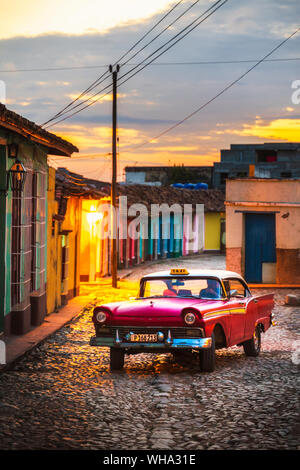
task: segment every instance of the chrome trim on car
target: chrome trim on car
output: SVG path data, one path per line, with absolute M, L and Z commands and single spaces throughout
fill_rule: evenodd
M 165 343 L 165 344 L 170 346 L 171 344 L 172 346 L 173 340 L 171 335 L 171 331 L 169 328 L 168 333 L 168 335 L 166 340 Z
M 116 344 L 120 344 L 122 342 L 119 336 L 119 332 L 117 328 L 116 330 L 115 343 Z
M 210 337 L 204 338 L 190 338 L 192 339 L 184 338 L 174 338 L 169 340 L 169 338 L 164 342 L 151 343 L 135 342 L 122 342 L 120 339 L 117 344 L 115 338 L 111 337 L 98 337 L 94 336 L 90 338 L 90 345 L 92 346 L 113 347 L 117 346 L 121 348 L 136 349 L 141 349 L 145 348 L 154 349 L 159 349 L 165 348 L 166 350 L 175 348 L 176 349 L 197 349 L 210 348 L 212 341 Z
M 118 329 L 120 339 L 126 339 L 126 335 L 134 333 L 139 334 L 154 334 L 163 333 L 166 339 L 168 335 L 168 330 L 172 330 L 171 331 L 172 338 L 197 338 L 205 336 L 204 329 L 199 327 L 191 326 L 174 327 L 156 326 L 133 326 L 131 325 L 127 326 L 106 326 L 105 331 L 102 335 L 102 327 L 96 327 L 96 336 L 102 337 L 107 336 L 105 337 L 116 336 L 116 330 Z

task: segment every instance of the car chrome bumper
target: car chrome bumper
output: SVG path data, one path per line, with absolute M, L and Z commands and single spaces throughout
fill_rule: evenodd
M 111 337 L 100 337 L 94 336 L 90 338 L 90 346 L 115 347 L 133 349 L 142 349 L 146 348 L 153 349 L 196 349 L 206 349 L 211 347 L 211 337 L 203 338 L 186 338 L 178 339 L 180 338 L 168 339 L 162 342 L 127 342 Z

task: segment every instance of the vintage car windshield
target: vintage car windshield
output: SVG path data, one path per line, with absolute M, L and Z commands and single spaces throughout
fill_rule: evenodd
M 224 293 L 220 281 L 217 279 L 200 277 L 196 278 L 179 277 L 167 277 L 169 278 L 151 279 L 143 279 L 141 287 L 141 297 L 192 297 L 203 299 L 219 299 L 224 298 Z

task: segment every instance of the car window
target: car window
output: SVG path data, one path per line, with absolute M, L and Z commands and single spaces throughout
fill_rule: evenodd
M 145 280 L 142 285 L 141 296 L 146 297 L 195 297 L 203 299 L 215 299 L 224 298 L 224 293 L 220 281 L 216 279 L 204 278 L 170 278 Z
M 224 282 L 227 293 L 230 293 L 231 298 L 232 297 L 238 297 L 243 298 L 248 296 L 248 291 L 245 287 L 243 283 L 238 279 L 230 279 L 225 281 L 225 283 Z

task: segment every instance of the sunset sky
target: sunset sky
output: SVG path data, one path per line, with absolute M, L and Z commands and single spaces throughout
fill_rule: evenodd
M 219 158 L 221 148 L 228 148 L 233 143 L 261 143 L 271 141 L 300 141 L 300 104 L 292 104 L 292 82 L 300 79 L 300 60 L 274 61 L 263 63 L 236 85 L 191 119 L 159 139 L 140 147 L 206 102 L 249 68 L 253 63 L 177 64 L 180 62 L 257 61 L 299 27 L 300 8 L 299 0 L 229 0 L 218 11 L 154 63 L 120 87 L 118 103 L 119 143 L 119 180 L 123 179 L 125 165 L 156 165 L 161 164 L 210 165 Z M 176 2 L 161 0 L 84 0 L 38 0 L 13 0 L 9 2 L 0 0 L 1 8 L 0 27 L 0 80 L 5 81 L 7 94 L 6 107 L 41 125 L 65 106 L 86 88 L 150 29 Z M 72 160 L 55 158 L 55 163 L 92 178 L 109 180 L 110 173 L 111 131 L 111 98 L 107 97 L 73 117 L 48 129 L 77 145 L 81 151 Z M 200 0 L 183 18 L 129 63 L 136 64 L 169 39 L 214 3 L 208 0 Z M 275 52 L 271 59 L 300 59 L 300 33 Z M 194 2 L 186 0 L 181 3 L 156 30 L 156 34 Z M 21 69 L 49 69 L 87 67 L 61 70 L 17 71 Z M 127 64 L 120 73 L 130 70 Z M 146 42 L 156 35 L 153 31 Z

